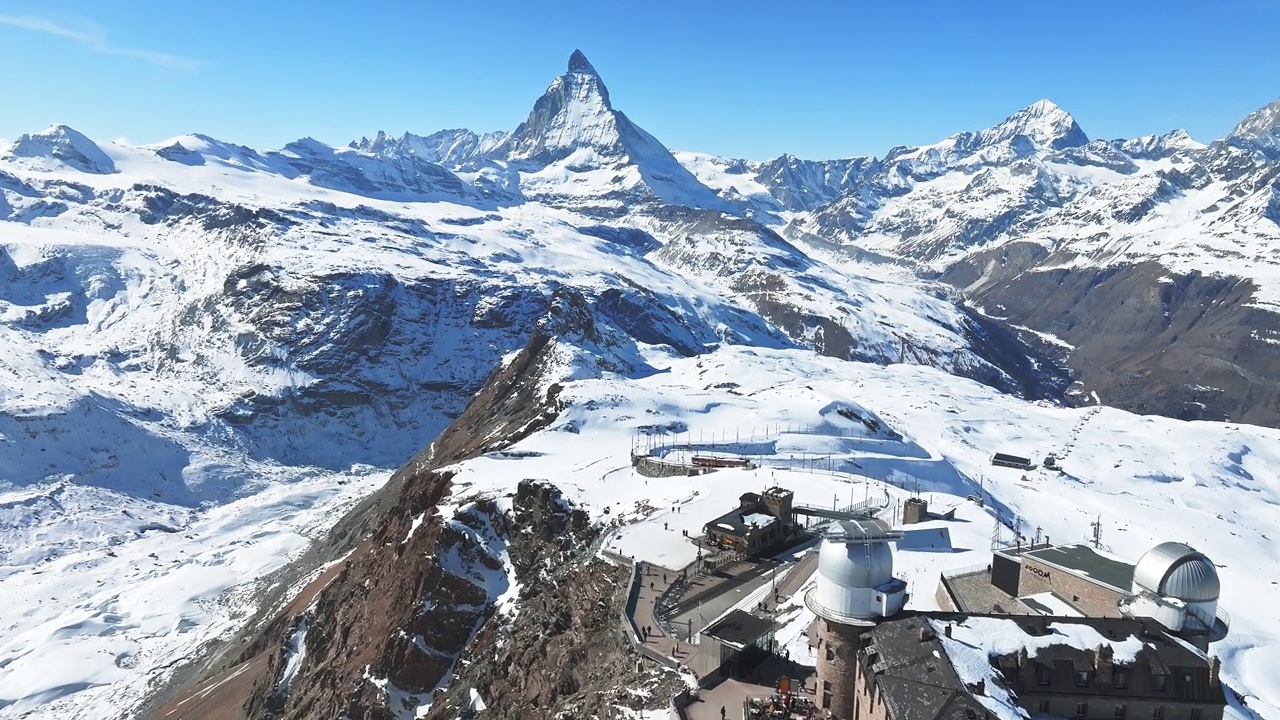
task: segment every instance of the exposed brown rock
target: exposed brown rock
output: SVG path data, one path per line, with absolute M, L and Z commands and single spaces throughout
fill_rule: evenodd
M 339 523 L 325 548 L 354 546 L 357 535 L 365 537 L 314 599 L 301 669 L 287 689 L 278 683 L 288 658 L 286 644 L 305 606 L 295 600 L 254 620 L 247 631 L 205 666 L 198 679 L 170 696 L 170 709 L 200 691 L 206 704 L 242 710 L 225 717 L 311 717 L 389 718 L 385 693 L 378 683 L 388 679 L 405 692 L 427 692 L 443 679 L 474 630 L 492 610 L 488 596 L 467 577 L 456 577 L 439 561 L 453 551 L 467 563 L 494 570 L 495 561 L 468 539 L 467 522 L 491 532 L 504 532 L 492 501 L 477 502 L 458 526 L 439 516 L 435 508 L 450 491 L 451 474 L 437 470 L 459 460 L 515 442 L 549 423 L 556 415 L 560 386 L 543 382 L 547 369 L 556 359 L 556 340 L 538 332 L 512 361 L 494 373 L 461 416 L 439 438 L 397 472 L 384 488 Z M 243 670 L 235 683 L 215 684 L 250 660 L 254 671 Z M 414 640 L 420 635 L 429 651 L 425 654 Z M 411 534 L 410 529 L 419 515 L 423 518 Z
M 620 618 L 628 593 L 628 571 L 591 557 L 586 541 L 594 536 L 580 511 L 566 511 L 558 491 L 547 483 L 521 483 L 515 503 L 511 557 L 521 581 L 520 609 L 513 619 L 487 623 L 470 647 L 450 688 L 439 696 L 428 717 L 449 720 L 466 714 L 474 688 L 487 706 L 483 717 L 504 720 L 527 720 L 572 717 L 608 717 L 616 715 L 611 706 L 654 707 L 665 704 L 683 683 L 674 672 L 640 659 L 627 640 Z
M 1035 270 L 1035 265 L 1054 264 L 1037 245 L 1017 244 L 978 254 L 948 272 L 943 279 L 970 290 L 973 298 L 990 312 L 1039 331 L 1051 333 L 1074 345 L 1069 364 L 1086 391 L 1096 390 L 1103 403 L 1139 413 L 1164 415 L 1187 420 L 1224 420 L 1280 427 L 1280 316 L 1250 304 L 1256 289 L 1252 282 L 1231 277 L 1172 273 L 1155 262 L 1095 269 L 1066 268 Z

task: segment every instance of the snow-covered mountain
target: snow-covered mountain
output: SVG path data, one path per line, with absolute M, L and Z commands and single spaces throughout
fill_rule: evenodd
M 736 373 L 765 373 L 798 394 L 811 373 L 875 374 L 882 365 L 928 367 L 911 384 L 876 389 L 877 410 L 888 415 L 900 398 L 962 382 L 965 400 L 948 395 L 922 414 L 946 413 L 950 404 L 1001 412 L 1061 399 L 1070 378 L 1055 362 L 1068 348 L 1054 335 L 1023 334 L 969 305 L 961 291 L 1022 325 L 1045 329 L 1035 313 L 1061 309 L 1019 281 L 1151 261 L 1164 273 L 1229 266 L 1254 285 L 1213 283 L 1212 313 L 1231 314 L 1270 348 L 1267 275 L 1280 209 L 1266 118 L 1207 148 L 1183 134 L 1091 143 L 1069 114 L 1043 100 L 988 130 L 961 133 L 933 146 L 895 149 L 882 159 L 734 161 L 670 150 L 616 109 L 600 75 L 579 51 L 521 124 L 511 132 L 376 135 L 336 148 L 306 137 L 277 150 L 253 149 L 193 133 L 150 145 L 100 144 L 62 125 L 0 145 L 0 604 L 15 609 L 0 625 L 0 717 L 133 717 L 147 694 L 215 641 L 228 639 L 257 611 L 269 614 L 372 531 L 384 512 L 425 514 L 429 498 L 414 479 L 427 460 L 410 462 L 382 494 L 361 501 L 409 457 L 462 459 L 516 442 L 572 413 L 652 392 L 654 402 L 602 430 L 619 438 L 652 422 L 684 426 L 736 393 Z M 1130 297 L 1129 307 L 1166 307 L 1168 334 L 1195 335 L 1181 325 L 1201 287 L 1174 276 Z M 1243 442 L 1216 424 L 1209 470 L 1215 483 L 1242 463 L 1232 452 L 1274 456 L 1271 433 L 1250 431 Z M 1080 305 L 1105 322 L 1131 275 L 1110 275 L 1114 294 Z M 1227 361 L 1261 387 L 1275 376 L 1253 356 Z M 1059 330 L 1079 358 L 1098 325 Z M 683 400 L 717 387 L 703 410 L 663 405 L 663 392 Z M 390 642 L 402 658 L 417 652 L 403 634 L 370 639 L 363 652 Z M 353 618 L 370 614 L 358 582 L 342 602 Z M 414 605 L 398 604 L 385 618 L 422 626 Z M 972 452 L 943 449 L 938 462 L 972 462 Z M 703 378 L 702 362 L 719 357 L 737 359 Z M 1058 408 L 1057 430 L 1077 422 L 1079 412 Z M 592 424 L 580 418 L 553 430 L 570 434 Z M 755 367 L 756 352 L 792 360 Z M 760 417 L 774 423 L 787 413 L 774 407 Z M 1249 677 L 1244 659 L 1228 671 Z M 1014 290 L 1038 302 L 1015 304 Z M 1152 439 L 1152 458 L 1169 448 Z
M 60 714 L 89 701 L 127 715 L 152 676 L 225 632 L 262 598 L 255 593 L 317 534 L 316 528 L 425 445 L 461 414 L 491 371 L 541 332 L 555 336 L 559 381 L 652 373 L 645 352 L 697 356 L 724 345 L 811 349 L 843 360 L 926 363 L 1031 397 L 1057 397 L 1067 382 L 1050 361 L 959 301 L 952 290 L 901 271 L 804 251 L 715 195 L 655 140 L 613 107 L 603 80 L 577 52 L 514 133 L 480 136 L 460 132 L 362 142 L 338 149 L 306 138 L 276 150 L 257 150 L 193 133 L 151 145 L 98 144 L 66 127 L 24 137 L 0 154 L 0 530 L 5 601 L 24 608 L 0 638 L 0 712 Z M 99 649 L 79 676 L 46 673 L 93 635 Z M 201 575 L 150 604 L 133 601 L 162 579 Z M 256 501 L 275 514 L 257 540 L 244 512 Z M 70 629 L 54 598 L 74 598 L 82 618 Z
M 6 150 L 0 151 L 0 156 L 19 161 L 26 159 L 36 166 L 42 166 L 52 169 L 62 168 L 95 174 L 107 174 L 117 172 L 113 162 L 93 141 L 77 131 L 64 125 L 55 125 L 38 133 L 24 134 Z
M 985 130 L 960 133 L 930 146 L 892 148 L 885 157 L 835 161 L 858 170 L 834 183 L 795 178 L 778 187 L 763 168 L 789 160 L 786 156 L 762 165 L 686 153 L 680 157 L 709 187 L 793 241 L 827 247 L 833 242 L 855 257 L 887 259 L 952 284 L 991 314 L 1063 340 L 1073 348 L 1068 361 L 1087 392 L 1097 392 L 1104 402 L 1135 410 L 1184 417 L 1280 423 L 1280 388 L 1269 379 L 1280 373 L 1280 217 L 1280 149 L 1277 102 L 1250 115 L 1224 140 L 1205 146 L 1182 131 L 1124 140 L 1089 140 L 1075 119 L 1045 99 Z M 815 198 L 811 203 L 789 204 L 796 197 Z
M 1239 123 L 1226 138 L 1228 143 L 1248 148 L 1257 148 L 1267 153 L 1273 160 L 1280 151 L 1280 98 L 1250 114 Z

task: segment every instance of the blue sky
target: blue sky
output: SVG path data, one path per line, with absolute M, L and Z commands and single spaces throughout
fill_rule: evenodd
M 62 121 L 99 140 L 153 142 L 189 131 L 256 147 L 269 149 L 306 135 L 336 145 L 375 131 L 427 133 L 441 128 L 512 129 L 577 47 L 584 51 L 605 79 L 615 105 L 671 147 L 760 159 L 786 152 L 813 158 L 883 153 L 894 145 L 934 142 L 957 131 L 985 127 L 1044 96 L 1071 112 L 1091 137 L 1127 137 L 1183 127 L 1204 142 L 1223 136 L 1244 115 L 1280 95 L 1280 0 L 1011 2 L 727 2 L 690 0 L 634 2 L 477 1 L 378 3 L 223 0 L 216 4 L 122 0 L 0 0 L 0 136 L 9 138 Z

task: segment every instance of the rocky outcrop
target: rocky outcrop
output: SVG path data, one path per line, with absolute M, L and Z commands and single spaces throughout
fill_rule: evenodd
M 608 717 L 618 707 L 651 707 L 674 694 L 682 682 L 673 672 L 652 669 L 638 660 L 619 620 L 629 592 L 627 570 L 591 557 L 586 543 L 594 534 L 581 513 L 571 508 L 553 485 L 542 482 L 521 482 L 513 502 L 511 560 L 520 581 L 520 608 L 514 617 L 486 624 L 466 653 L 448 690 L 438 695 L 427 718 L 454 719 L 473 706 L 473 691 L 486 705 L 483 717 L 501 720 L 526 720 L 571 717 Z
M 510 518 L 495 498 L 478 498 L 444 514 L 438 506 L 451 491 L 451 473 L 440 470 L 459 460 L 508 445 L 547 425 L 558 413 L 561 340 L 537 332 L 517 355 L 493 373 L 459 418 L 431 444 L 398 471 L 386 486 L 335 526 L 332 536 L 294 568 L 295 574 L 346 552 L 321 588 L 310 584 L 299 597 L 263 602 L 270 610 L 250 623 L 247 630 L 181 690 L 169 695 L 171 709 L 197 689 L 235 675 L 224 696 L 214 693 L 200 696 L 201 703 L 242 708 L 230 717 L 311 717 L 390 718 L 389 701 L 424 702 L 447 677 L 457 657 L 511 587 L 508 556 L 514 518 L 536 518 L 532 532 L 541 539 L 553 532 L 537 525 L 553 515 L 542 502 L 523 505 Z M 599 331 L 577 326 L 571 299 L 567 308 L 551 314 L 543 327 L 587 338 Z M 580 515 L 568 514 L 569 538 L 589 531 Z M 303 613 L 308 619 L 299 655 L 297 633 Z

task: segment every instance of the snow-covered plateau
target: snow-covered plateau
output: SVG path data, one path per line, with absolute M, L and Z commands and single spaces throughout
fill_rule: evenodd
M 1280 344 L 1280 113 L 1263 108 L 1225 140 L 1203 146 L 1180 132 L 1133 140 L 1091 141 L 1066 112 L 1043 100 L 991 128 L 876 158 L 811 161 L 785 156 L 761 163 L 670 150 L 618 110 L 593 66 L 578 52 L 513 132 L 375 135 L 336 149 L 308 137 L 267 152 L 192 133 L 153 144 L 99 143 L 63 125 L 0 144 L 0 718 L 133 718 L 149 694 L 275 599 L 312 579 L 282 572 L 460 415 L 494 370 L 513 360 L 535 335 L 558 337 L 558 417 L 511 447 L 459 462 L 448 502 L 453 509 L 511 494 L 520 478 L 547 478 L 596 521 L 627 522 L 605 540 L 616 550 L 674 568 L 692 557 L 681 533 L 734 505 L 739 494 L 776 481 L 795 488 L 798 500 L 823 505 L 871 492 L 923 492 L 959 511 L 947 554 L 899 547 L 898 562 L 917 607 L 928 607 L 942 569 L 983 563 L 997 519 L 1064 539 L 1081 539 L 1099 516 L 1110 551 L 1132 560 L 1160 540 L 1187 541 L 1218 562 L 1232 633 L 1216 646 L 1225 679 L 1263 717 L 1280 720 L 1279 550 L 1280 432 L 1269 428 Z M 1018 305 L 1011 292 L 1040 293 L 1028 278 L 1121 272 L 1141 265 L 1155 280 L 1132 295 L 1163 312 L 1170 353 L 1198 336 L 1177 322 L 1204 277 L 1236 279 L 1197 299 L 1200 315 L 1238 311 L 1249 344 L 1211 365 L 1242 380 L 1239 388 L 1215 376 L 1141 376 L 1148 389 L 1175 382 L 1188 393 L 1176 408 L 1150 406 L 1133 384 L 1115 388 L 1066 363 L 1138 356 L 1120 327 L 1101 355 L 1088 324 L 1062 326 L 1057 296 Z M 630 465 L 635 442 L 713 439 L 768 460 L 756 471 L 728 470 L 697 477 L 641 478 Z M 1065 475 L 990 468 L 990 454 L 1006 450 L 1063 457 Z M 842 407 L 873 414 L 903 437 L 857 435 Z M 1189 419 L 1144 415 L 1101 405 L 1068 407 L 1068 385 L 1084 376 L 1082 397 Z M 505 611 L 518 612 L 507 570 L 484 569 Z M 292 681 L 311 637 L 305 618 L 290 634 Z M 788 625 L 792 641 L 807 619 L 798 605 Z M 991 500 L 984 509 L 963 500 L 981 489 Z M 848 474 L 817 471 L 815 456 Z

